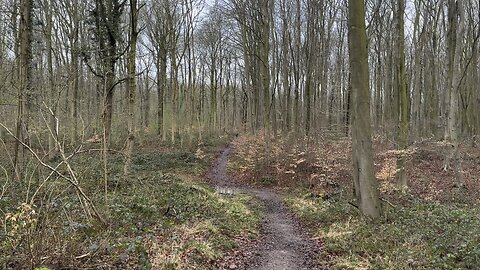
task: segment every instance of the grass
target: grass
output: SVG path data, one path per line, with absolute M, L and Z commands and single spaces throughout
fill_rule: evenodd
M 104 195 L 102 168 L 97 154 L 84 154 L 72 159 L 72 165 L 84 190 L 95 203 L 100 212 L 109 222 L 109 227 L 104 227 L 88 217 L 74 189 L 61 179 L 52 179 L 41 190 L 34 205 L 21 204 L 20 200 L 27 184 L 34 188 L 40 182 L 16 183 L 16 197 L 10 192 L 0 202 L 0 216 L 4 229 L 0 233 L 0 269 L 33 268 L 40 263 L 60 267 L 80 269 L 85 268 L 142 269 L 214 269 L 223 256 L 236 247 L 241 242 L 258 236 L 259 215 L 249 208 L 252 198 L 245 195 L 223 197 L 203 183 L 201 177 L 210 166 L 216 144 L 213 140 L 202 146 L 205 157 L 198 158 L 195 150 L 157 150 L 153 147 L 147 151 L 139 151 L 134 155 L 131 173 L 127 178 L 122 175 L 123 158 L 112 155 L 108 164 L 109 169 L 108 196 Z
M 355 208 L 348 204 L 348 197 L 342 193 L 326 201 L 299 195 L 286 197 L 286 202 L 310 227 L 315 228 L 316 236 L 323 242 L 325 247 L 322 252 L 322 260 L 331 260 L 333 269 L 476 269 L 480 261 L 480 209 L 478 205 L 466 204 L 457 204 L 443 205 L 419 200 L 415 200 L 407 206 L 385 207 L 385 215 L 380 221 L 375 223 L 367 221 L 360 217 Z

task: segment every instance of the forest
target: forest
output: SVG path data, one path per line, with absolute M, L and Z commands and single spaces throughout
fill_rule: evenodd
M 480 269 L 480 0 L 11 0 L 0 0 L 0 213 L 0 269 L 58 270 L 63 269 L 246 269 L 250 270 L 355 269 Z

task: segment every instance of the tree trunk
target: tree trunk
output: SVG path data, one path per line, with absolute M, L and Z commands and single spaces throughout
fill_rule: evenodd
M 16 137 L 28 144 L 29 144 L 28 134 L 30 118 L 30 112 L 33 95 L 32 91 L 33 91 L 31 79 L 31 69 L 32 55 L 31 51 L 32 35 L 32 10 L 33 0 L 20 0 L 20 30 L 19 35 L 20 43 L 18 63 L 18 109 L 16 133 Z M 15 176 L 22 179 L 23 171 L 24 147 L 19 144 L 18 140 L 15 141 L 14 160 Z
M 138 33 L 137 29 L 138 13 L 137 4 L 137 0 L 130 0 L 130 21 L 129 48 L 127 65 L 128 79 L 127 83 L 128 111 L 128 118 L 127 122 L 128 130 L 128 135 L 126 145 L 126 158 L 124 168 L 124 176 L 127 176 L 130 170 L 132 156 L 135 139 L 135 128 L 136 94 L 136 56 Z
M 397 149 L 399 153 L 397 159 L 397 172 L 396 176 L 397 186 L 402 189 L 407 188 L 407 182 L 406 161 L 407 157 L 406 153 L 408 141 L 408 93 L 406 80 L 405 61 L 405 47 L 404 24 L 405 2 L 404 0 L 398 0 L 397 23 L 397 43 L 396 75 L 396 81 L 397 83 L 396 88 L 399 94 L 397 94 L 399 103 L 398 108 L 398 136 Z
M 273 4 L 273 0 L 265 0 L 262 4 L 262 25 L 261 34 L 262 38 L 261 43 L 261 50 L 260 54 L 261 60 L 261 69 L 262 79 L 261 83 L 263 92 L 263 107 L 264 111 L 263 114 L 264 118 L 263 120 L 265 136 L 265 149 L 266 159 L 269 163 L 270 149 L 271 128 L 270 89 L 270 69 L 269 65 L 270 43 L 270 31 L 271 17 L 271 13 Z
M 100 53 L 103 69 L 103 104 L 104 104 L 102 116 L 104 141 L 104 145 L 108 147 L 110 142 L 110 137 L 112 125 L 113 105 L 113 101 L 115 86 L 116 86 L 115 79 L 116 72 L 115 67 L 118 60 L 117 49 L 117 42 L 121 19 L 121 12 L 119 12 L 123 7 L 124 3 L 119 3 L 118 0 L 107 0 L 109 1 L 96 0 L 95 16 L 96 32 L 96 38 L 99 45 Z M 104 35 L 106 31 L 109 35 Z
M 149 69 L 146 70 L 145 80 L 145 84 L 144 101 L 144 110 L 143 112 L 144 114 L 143 119 L 144 117 L 144 125 L 147 129 L 150 125 L 150 91 L 151 93 L 150 84 Z
M 46 44 L 47 58 L 48 80 L 49 96 L 49 100 L 47 103 L 51 111 L 48 113 L 49 117 L 49 127 L 53 134 L 48 136 L 49 159 L 53 159 L 55 155 L 57 148 L 57 144 L 55 143 L 56 129 L 56 114 L 55 89 L 53 68 L 52 43 L 53 16 L 52 15 L 53 10 L 53 6 L 50 1 L 48 7 L 46 11 L 46 19 L 47 21 L 45 34 Z
M 71 83 L 73 99 L 72 109 L 71 114 L 73 125 L 71 138 L 72 144 L 77 143 L 79 139 L 78 137 L 79 133 L 78 128 L 78 120 L 79 88 L 79 66 L 78 51 L 79 29 L 78 6 L 78 0 L 73 0 L 73 14 L 71 15 L 73 18 L 73 25 L 71 41 L 71 58 L 72 63 L 71 68 Z
M 416 3 L 415 6 L 414 35 L 414 39 L 413 41 L 415 50 L 413 63 L 414 65 L 413 69 L 414 69 L 413 99 L 411 109 L 411 136 L 413 140 L 417 140 L 422 134 L 421 129 L 422 129 L 421 120 L 421 108 L 422 104 L 421 100 L 422 88 L 422 69 L 421 65 L 422 63 L 421 59 L 423 54 L 423 29 L 421 32 L 419 23 L 420 17 L 421 12 L 419 3 Z
M 304 113 L 305 117 L 305 125 L 304 130 L 307 137 L 310 135 L 311 121 L 312 111 L 311 113 L 312 101 L 311 103 L 312 95 L 312 88 L 314 88 L 313 78 L 315 58 L 316 40 L 316 30 L 317 26 L 315 23 L 316 18 L 318 14 L 316 12 L 317 7 L 314 5 L 313 1 L 308 1 L 307 7 L 308 11 L 307 32 L 306 44 L 305 57 L 306 66 L 305 67 L 306 72 L 305 77 L 305 89 L 304 93 L 305 111 Z
M 158 98 L 157 105 L 157 134 L 162 136 L 162 140 L 166 139 L 164 124 L 164 98 L 166 86 L 167 59 L 166 58 L 166 50 L 161 47 L 157 51 L 157 59 L 156 63 L 157 71 L 157 100 Z
M 461 56 L 463 52 L 463 43 L 465 23 L 463 0 L 457 0 L 455 4 L 455 0 L 449 0 L 449 23 L 450 21 L 449 31 L 451 35 L 449 39 L 450 43 L 448 47 L 449 59 L 449 73 L 448 80 L 450 94 L 450 98 L 448 120 L 448 124 L 447 143 L 449 150 L 445 160 L 444 169 L 448 169 L 450 161 L 453 163 L 453 167 L 456 179 L 456 184 L 459 188 L 464 186 L 464 181 L 459 153 L 458 131 L 459 121 L 458 117 L 460 89 L 462 81 L 462 75 Z
M 350 66 L 351 76 L 351 87 L 353 98 L 352 140 L 354 171 L 354 180 L 359 208 L 364 215 L 377 220 L 381 214 L 381 206 L 378 193 L 377 182 L 374 175 L 373 164 L 373 154 L 371 138 L 370 99 L 367 46 L 367 41 L 365 27 L 365 9 L 363 0 L 348 0 L 349 42 Z

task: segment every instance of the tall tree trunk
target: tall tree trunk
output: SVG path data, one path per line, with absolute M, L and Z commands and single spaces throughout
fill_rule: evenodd
M 210 98 L 209 119 L 209 133 L 210 135 L 215 134 L 216 130 L 217 107 L 217 89 L 216 76 L 217 78 L 216 69 L 216 55 L 212 51 L 211 60 L 210 81 Z
M 398 99 L 399 103 L 398 108 L 399 109 L 398 114 L 399 117 L 398 122 L 398 136 L 397 149 L 399 152 L 397 159 L 397 171 L 396 178 L 398 187 L 402 189 L 407 188 L 407 182 L 406 161 L 407 157 L 406 153 L 408 141 L 408 93 L 406 80 L 405 61 L 405 47 L 404 24 L 405 2 L 404 0 L 398 0 L 397 21 L 397 47 L 396 72 L 396 88 L 398 92 Z
M 178 73 L 177 56 L 177 52 L 176 45 L 172 43 L 172 48 L 170 54 L 171 59 L 170 66 L 171 64 L 170 72 L 170 76 L 171 108 L 171 114 L 180 117 L 178 108 L 179 100 L 179 96 L 180 90 L 178 86 Z M 171 142 L 174 146 L 176 142 L 177 126 L 176 121 L 171 121 Z
M 393 67 L 394 62 L 393 58 L 394 52 L 393 40 L 392 35 L 388 35 L 386 43 L 386 54 L 384 83 L 385 87 L 384 92 L 384 101 L 385 105 L 383 111 L 384 115 L 384 119 L 385 125 L 384 124 L 385 134 L 388 136 L 395 137 L 396 129 L 392 127 L 392 123 L 394 123 L 398 120 L 395 117 L 396 114 L 394 108 L 395 108 L 394 103 L 395 103 L 393 81 L 394 81 L 393 76 L 394 77 Z
M 307 1 L 308 16 L 307 27 L 306 49 L 305 52 L 306 72 L 304 97 L 305 105 L 305 134 L 307 137 L 310 135 L 311 121 L 312 111 L 311 113 L 312 101 L 311 103 L 312 95 L 312 88 L 314 88 L 313 78 L 314 74 L 314 64 L 316 56 L 315 52 L 316 46 L 316 30 L 317 26 L 315 23 L 316 18 L 318 14 L 316 12 L 317 7 L 315 7 L 313 1 Z M 317 76 L 320 74 L 316 74 Z
M 53 22 L 53 18 L 52 14 L 53 10 L 53 4 L 49 1 L 48 6 L 46 13 L 46 18 L 47 22 L 45 32 L 46 45 L 47 57 L 48 81 L 49 95 L 49 100 L 47 103 L 51 111 L 48 113 L 49 117 L 49 127 L 53 134 L 48 136 L 49 159 L 53 159 L 55 155 L 57 148 L 57 144 L 55 143 L 56 129 L 56 114 L 55 89 L 53 67 L 52 36 Z
M 433 23 L 431 37 L 432 42 L 431 47 L 429 51 L 430 65 L 431 72 L 430 73 L 431 77 L 430 98 L 429 114 L 429 118 L 431 122 L 430 129 L 435 137 L 438 136 L 439 128 L 438 129 L 439 121 L 439 116 L 440 108 L 439 110 L 440 101 L 440 97 L 438 89 L 438 82 L 437 78 L 438 70 L 438 65 L 436 59 L 438 52 L 437 53 L 438 43 L 438 38 L 437 27 L 441 12 L 439 11 L 442 9 L 438 9 Z
M 293 115 L 294 119 L 294 123 L 293 127 L 297 136 L 300 130 L 301 124 L 300 100 L 301 82 L 300 65 L 301 43 L 301 0 L 296 0 L 295 26 L 294 43 L 291 49 L 293 71 L 294 73 L 294 81 L 295 81 Z
M 261 43 L 261 49 L 260 53 L 261 61 L 261 69 L 262 79 L 261 83 L 263 92 L 263 116 L 264 116 L 263 120 L 265 136 L 266 158 L 267 162 L 269 162 L 270 150 L 271 128 L 271 111 L 270 106 L 271 102 L 270 97 L 270 69 L 269 65 L 270 43 L 270 24 L 274 22 L 271 21 L 271 15 L 273 3 L 273 0 L 266 0 L 262 2 L 261 10 L 262 14 Z
M 460 89 L 462 81 L 462 75 L 461 56 L 463 52 L 463 42 L 465 26 L 465 20 L 463 0 L 449 0 L 449 23 L 450 21 L 449 31 L 451 35 L 449 39 L 450 43 L 448 47 L 449 61 L 449 73 L 448 80 L 450 94 L 450 98 L 448 120 L 448 128 L 447 139 L 449 150 L 445 160 L 444 169 L 448 169 L 450 161 L 452 161 L 456 179 L 456 184 L 459 188 L 464 186 L 464 181 L 459 153 L 458 131 L 459 123 L 459 117 L 458 113 L 459 107 L 459 103 Z
M 157 91 L 157 134 L 162 136 L 162 140 L 166 141 L 166 134 L 164 126 L 165 126 L 164 119 L 164 102 L 165 90 L 167 86 L 166 79 L 167 66 L 166 49 L 164 49 L 162 45 L 157 50 L 157 59 L 156 63 L 157 73 L 156 72 L 157 78 L 157 85 L 156 83 Z
M 367 42 L 365 26 L 365 9 L 363 0 L 348 0 L 349 44 L 350 66 L 351 78 L 351 86 L 353 97 L 352 142 L 354 170 L 354 181 L 359 208 L 364 215 L 377 220 L 381 214 L 381 206 L 379 198 L 377 183 L 374 173 L 373 164 L 373 154 L 371 136 L 370 99 L 367 46 Z
M 280 58 L 281 56 L 281 71 L 282 91 L 283 97 L 280 106 L 283 110 L 282 114 L 283 124 L 283 131 L 288 132 L 290 131 L 291 123 L 291 87 L 289 79 L 290 79 L 289 56 L 290 37 L 289 26 L 288 27 L 287 1 L 283 0 L 285 1 L 281 1 L 280 13 L 282 24 L 282 32 L 281 53 Z
M 129 47 L 127 67 L 128 77 L 127 85 L 128 101 L 128 119 L 127 123 L 128 129 L 128 134 L 126 146 L 126 158 L 124 168 L 124 176 L 128 175 L 130 169 L 133 150 L 135 139 L 135 122 L 136 100 L 136 55 L 138 35 L 137 26 L 138 17 L 137 0 L 129 0 L 130 4 L 130 22 Z
M 421 65 L 422 63 L 421 59 L 423 55 L 423 29 L 421 32 L 419 23 L 420 19 L 421 12 L 420 7 L 420 3 L 416 3 L 415 6 L 414 34 L 414 58 L 413 63 L 414 65 L 413 70 L 415 71 L 413 75 L 414 76 L 413 89 L 413 97 L 411 109 L 411 130 L 412 128 L 411 136 L 413 140 L 417 140 L 422 134 L 421 115 L 421 109 L 422 101 L 421 103 L 422 87 L 422 69 Z
M 31 70 L 32 54 L 31 50 L 32 36 L 32 12 L 33 0 L 20 0 L 20 22 L 19 41 L 20 45 L 18 63 L 18 109 L 16 133 L 16 137 L 28 144 L 30 143 L 28 136 L 30 117 L 30 112 L 33 95 L 32 91 Z M 14 160 L 15 174 L 18 178 L 22 178 L 23 172 L 24 147 L 19 144 L 17 139 L 15 143 Z
M 79 48 L 78 44 L 79 38 L 79 25 L 78 4 L 78 0 L 73 0 L 73 15 L 72 13 L 73 21 L 73 25 L 71 41 L 71 58 L 72 64 L 71 69 L 71 83 L 73 99 L 72 109 L 71 114 L 73 125 L 72 133 L 71 138 L 73 144 L 77 143 L 79 139 L 78 123 L 78 119 L 79 89 L 79 65 L 78 52 Z
M 285 114 L 284 119 L 285 117 L 284 123 L 285 131 L 289 132 L 291 129 L 291 114 L 292 110 L 291 87 L 289 79 L 290 74 L 288 56 L 289 48 L 288 48 L 290 41 L 287 20 L 284 14 L 283 22 L 282 51 L 282 80 L 283 86 L 282 86 L 285 98 Z
M 480 79 L 480 68 L 479 64 L 480 60 L 480 42 L 478 39 L 477 41 L 476 48 L 473 49 L 476 50 L 476 58 L 474 63 L 476 63 L 477 70 L 473 72 L 476 72 L 476 76 L 473 82 L 478 82 L 479 77 Z M 475 134 L 476 136 L 480 135 L 480 110 L 479 106 L 475 106 L 475 120 L 476 118 L 475 125 Z M 476 86 L 475 93 L 475 97 L 474 101 L 476 104 L 480 104 L 480 84 L 476 83 L 475 88 Z M 477 31 L 479 32 L 477 34 L 479 38 L 480 36 L 480 26 L 479 24 Z M 480 21 L 480 11 L 478 17 L 479 23 Z M 480 0 L 478 1 L 478 5 L 480 9 Z
M 118 60 L 117 47 L 117 40 L 118 38 L 121 19 L 121 11 L 125 2 L 119 3 L 118 0 L 95 0 L 96 5 L 95 10 L 96 37 L 100 50 L 100 56 L 103 68 L 103 106 L 102 120 L 104 137 L 104 145 L 108 147 L 110 140 L 112 124 L 114 91 L 116 86 L 115 79 L 116 72 L 115 67 Z M 109 33 L 106 36 L 105 32 Z

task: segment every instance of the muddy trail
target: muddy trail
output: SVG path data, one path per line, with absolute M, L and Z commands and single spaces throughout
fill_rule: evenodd
M 220 269 L 269 270 L 288 270 L 327 269 L 319 265 L 316 259 L 319 248 L 319 245 L 309 237 L 296 219 L 283 203 L 280 196 L 273 191 L 268 189 L 239 186 L 230 181 L 227 172 L 227 165 L 229 156 L 231 152 L 231 147 L 226 147 L 216 161 L 209 175 L 218 192 L 223 194 L 230 195 L 238 193 L 247 193 L 254 196 L 260 201 L 261 205 L 263 220 L 260 240 L 252 246 L 245 247 L 241 250 L 230 256 L 221 264 Z

